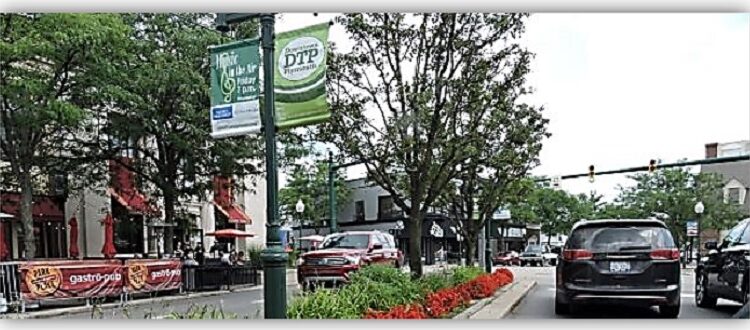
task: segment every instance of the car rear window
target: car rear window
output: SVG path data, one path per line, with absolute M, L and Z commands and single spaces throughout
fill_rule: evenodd
M 567 249 L 584 249 L 593 251 L 614 252 L 626 250 L 641 250 L 656 249 L 675 248 L 674 240 L 670 232 L 665 228 L 657 226 L 629 226 L 607 226 L 585 227 L 576 229 L 571 235 L 566 245 Z

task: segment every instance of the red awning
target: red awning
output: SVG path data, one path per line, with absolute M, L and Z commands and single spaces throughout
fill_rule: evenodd
M 235 229 L 221 229 L 223 230 L 219 230 L 212 232 L 210 232 L 205 235 L 210 236 L 214 236 L 218 238 L 228 238 L 247 237 L 251 237 L 255 236 L 254 234 Z
M 214 201 L 213 203 L 219 211 L 223 214 L 228 218 L 230 223 L 237 223 L 246 224 L 251 223 L 250 217 L 244 213 L 238 205 L 232 204 L 223 206 Z
M 64 212 L 61 204 L 51 196 L 32 196 L 32 218 L 36 221 L 64 221 Z M 20 210 L 21 194 L 15 193 L 2 192 L 2 208 L 0 212 L 7 213 L 13 215 L 16 220 L 20 220 Z
M 107 190 L 110 196 L 114 197 L 118 203 L 124 206 L 129 212 L 146 215 L 159 215 L 160 211 L 148 198 L 135 187 L 135 181 L 133 173 L 125 167 L 116 162 L 111 160 L 110 163 L 110 173 L 112 176 L 112 186 Z M 119 161 L 127 164 L 131 163 L 131 159 L 122 157 Z
M 251 218 L 242 210 L 242 208 L 235 204 L 233 200 L 233 195 L 231 191 L 232 186 L 231 179 L 217 175 L 214 179 L 214 199 L 213 203 L 219 211 L 227 217 L 230 223 L 248 224 L 252 222 Z

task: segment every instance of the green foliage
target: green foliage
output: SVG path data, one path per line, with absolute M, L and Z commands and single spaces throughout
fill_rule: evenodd
M 588 197 L 572 195 L 562 190 L 555 189 L 538 185 L 528 194 L 525 200 L 516 203 L 511 206 L 513 216 L 517 221 L 531 223 L 541 224 L 544 233 L 550 236 L 556 234 L 568 234 L 574 223 L 585 218 L 591 218 L 594 205 L 588 201 Z
M 743 216 L 736 204 L 724 203 L 722 194 L 724 182 L 720 175 L 712 173 L 692 173 L 686 169 L 663 169 L 650 174 L 636 174 L 629 177 L 637 182 L 633 187 L 620 187 L 620 195 L 616 201 L 620 210 L 625 211 L 629 217 L 647 217 L 657 213 L 667 214 L 663 220 L 667 223 L 678 242 L 686 241 L 685 225 L 688 220 L 695 220 L 697 216 L 694 211 L 695 204 L 700 201 L 704 204 L 705 210 L 701 218 L 701 228 L 711 228 L 724 229 L 730 227 Z
M 87 185 L 96 180 L 97 168 L 91 161 L 90 149 L 75 141 L 77 136 L 83 135 L 85 123 L 92 117 L 88 109 L 117 97 L 119 91 L 111 85 L 111 77 L 122 74 L 117 64 L 127 52 L 129 29 L 120 16 L 115 14 L 26 14 L 4 13 L 0 18 L 3 34 L 0 45 L 0 123 L 4 136 L 0 141 L 1 152 L 10 164 L 10 171 L 3 171 L 3 188 L 19 188 L 26 202 L 21 203 L 21 221 L 24 225 L 25 255 L 34 257 L 35 248 L 30 205 L 30 198 L 35 189 L 44 188 L 34 185 L 41 173 L 47 174 L 54 173 L 80 174 L 83 182 L 70 181 L 71 184 Z
M 323 220 L 330 219 L 328 185 L 328 162 L 322 159 L 318 159 L 312 166 L 300 165 L 294 166 L 286 186 L 279 191 L 279 202 L 285 216 L 289 219 L 294 219 L 296 224 L 301 219 L 306 225 L 310 224 L 321 225 Z M 346 207 L 349 198 L 350 190 L 346 185 L 340 173 L 336 173 L 334 177 L 334 188 L 336 192 L 337 207 L 339 211 Z M 296 204 L 301 199 L 305 205 L 305 209 L 302 215 L 296 212 Z
M 453 270 L 451 274 L 450 279 L 452 286 L 467 282 L 475 278 L 480 275 L 485 273 L 482 268 L 478 267 L 468 266 L 470 267 L 458 267 Z
M 249 263 L 250 263 L 257 266 L 262 265 L 261 252 L 262 254 L 263 247 L 259 245 L 250 245 L 246 250 L 246 257 Z

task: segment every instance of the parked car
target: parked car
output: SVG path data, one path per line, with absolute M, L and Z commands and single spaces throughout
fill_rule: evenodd
M 707 251 L 707 256 L 702 256 L 695 270 L 695 300 L 697 306 L 705 308 L 715 308 L 718 297 L 746 304 L 750 301 L 750 291 L 748 287 L 750 279 L 749 269 L 750 261 L 750 217 L 743 220 L 729 231 L 719 244 L 714 241 L 706 242 L 704 246 Z
M 323 286 L 347 283 L 349 274 L 366 265 L 380 263 L 388 264 L 398 268 L 403 265 L 404 257 L 403 253 L 395 247 L 395 241 L 391 235 L 377 231 L 353 231 L 328 235 L 316 250 L 310 251 L 301 255 L 297 262 L 297 273 L 298 283 L 302 285 L 303 289 L 312 289 L 318 286 Z
M 552 252 L 549 245 L 529 244 L 519 258 L 522 266 L 531 265 L 541 266 L 550 265 L 556 265 L 557 261 L 558 255 Z
M 658 306 L 663 317 L 677 318 L 680 308 L 680 273 L 679 250 L 667 226 L 661 221 L 653 219 L 646 220 L 604 220 L 582 221 L 575 224 L 564 247 L 562 257 L 556 268 L 556 283 L 555 314 L 564 314 L 575 312 L 581 305 L 606 304 L 617 306 L 636 306 L 645 307 Z
M 517 265 L 521 266 L 521 262 L 519 253 L 515 251 L 504 251 L 506 252 L 501 252 L 494 256 L 492 260 L 494 265 L 508 266 Z

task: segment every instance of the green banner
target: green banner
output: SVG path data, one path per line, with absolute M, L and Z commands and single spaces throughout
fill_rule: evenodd
M 314 124 L 328 120 L 331 114 L 328 108 L 326 97 L 326 59 L 327 42 L 329 31 L 329 23 L 324 23 L 292 31 L 277 34 L 275 49 L 275 79 L 274 83 L 276 115 L 276 125 L 281 129 Z
M 261 118 L 259 108 L 259 97 L 260 93 L 259 80 L 260 56 L 258 39 L 240 41 L 208 48 L 210 52 L 211 109 L 210 113 L 212 129 L 212 137 L 217 138 L 250 134 L 261 132 Z

